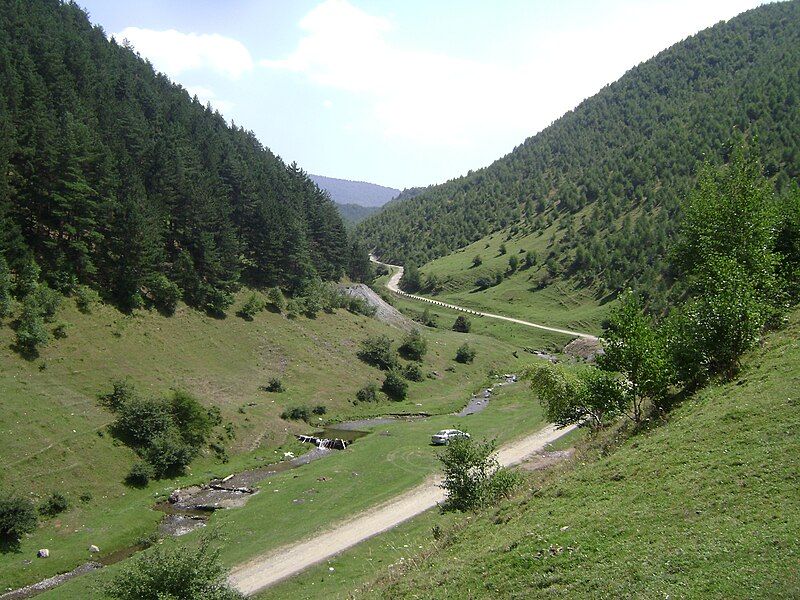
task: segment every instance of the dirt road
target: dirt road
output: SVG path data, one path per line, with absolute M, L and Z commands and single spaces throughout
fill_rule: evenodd
M 485 312 L 478 311 L 446 303 L 421 296 L 409 294 L 399 289 L 399 283 L 402 278 L 405 269 L 402 266 L 383 263 L 377 260 L 374 256 L 370 255 L 370 259 L 374 262 L 380 264 L 384 264 L 394 270 L 386 285 L 389 290 L 405 297 L 406 297 L 474 315 L 506 321 L 526 326 L 567 335 L 595 340 L 598 338 L 590 334 L 547 326 L 523 320 Z
M 331 557 L 373 536 L 381 533 L 435 506 L 445 498 L 444 491 L 438 486 L 439 481 L 433 479 L 386 503 L 371 509 L 313 538 L 284 547 L 254 559 L 235 568 L 229 577 L 230 583 L 245 595 L 252 595 L 315 564 Z M 537 432 L 507 445 L 498 451 L 497 458 L 501 465 L 508 466 L 522 462 L 525 458 L 543 449 L 546 445 L 574 428 L 557 429 L 550 425 Z

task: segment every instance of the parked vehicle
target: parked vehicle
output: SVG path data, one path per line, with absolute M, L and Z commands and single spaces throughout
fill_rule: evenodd
M 470 438 L 470 434 L 456 429 L 446 429 L 438 432 L 431 437 L 431 444 L 436 445 L 447 445 L 452 439 L 466 438 L 466 439 Z

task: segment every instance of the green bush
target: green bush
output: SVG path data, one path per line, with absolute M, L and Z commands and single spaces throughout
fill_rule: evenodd
M 286 410 L 281 413 L 281 418 L 285 420 L 303 420 L 308 422 L 310 418 L 310 412 L 308 407 L 302 406 L 297 406 Z
M 469 333 L 471 329 L 471 322 L 469 318 L 463 315 L 459 315 L 456 319 L 452 328 L 454 332 Z
M 456 438 L 449 443 L 439 458 L 443 466 L 444 478 L 442 485 L 447 495 L 441 510 L 473 510 L 483 507 L 491 499 L 492 491 L 490 487 L 492 478 L 499 466 L 493 455 L 496 445 L 494 441 L 475 442 L 468 438 Z
M 481 256 L 478 254 L 479 255 L 475 255 L 472 261 L 472 266 L 475 267 L 482 265 L 483 261 Z
M 328 412 L 326 406 L 322 405 L 317 405 L 312 409 L 312 413 L 315 415 L 319 416 L 324 415 Z
M 285 391 L 285 387 L 281 379 L 276 377 L 271 377 L 266 386 L 261 386 L 264 391 L 276 393 L 281 393 Z
M 81 285 L 76 288 L 74 293 L 76 305 L 80 312 L 86 314 L 90 314 L 94 305 L 100 302 L 100 298 L 97 292 L 93 289 L 87 286 Z
M 376 402 L 378 399 L 378 388 L 374 383 L 370 383 L 357 391 L 356 396 L 356 401 L 363 403 Z
M 23 498 L 14 496 L 0 498 L 0 536 L 7 540 L 16 541 L 26 534 L 31 533 L 36 529 L 37 523 L 37 515 L 36 510 L 32 502 Z
M 167 400 L 169 412 L 172 418 L 172 422 L 176 427 L 185 443 L 193 448 L 199 448 L 204 445 L 210 436 L 214 426 L 219 418 L 218 413 L 215 420 L 213 413 L 208 410 L 194 397 L 186 392 L 176 389 Z
M 12 293 L 13 287 L 11 273 L 4 255 L 0 252 L 0 319 L 4 318 L 11 314 L 13 302 Z
M 347 301 L 346 306 L 347 310 L 352 313 L 372 317 L 376 314 L 377 308 L 363 299 L 355 297 L 350 297 Z
M 496 501 L 512 497 L 521 487 L 523 480 L 521 475 L 517 472 L 504 468 L 500 468 L 493 473 L 489 481 L 488 488 L 488 495 L 491 501 Z
M 358 354 L 360 359 L 369 364 L 385 370 L 391 369 L 397 365 L 397 353 L 391 348 L 392 340 L 384 335 L 367 338 L 361 342 Z
M 408 384 L 401 373 L 396 369 L 392 369 L 387 372 L 381 389 L 387 396 L 393 400 L 398 401 L 404 400 L 407 396 Z
M 410 381 L 418 382 L 423 381 L 424 377 L 422 370 L 419 364 L 415 362 L 413 362 L 406 365 L 403 372 L 405 378 Z
M 287 303 L 284 295 L 282 291 L 279 287 L 271 287 L 267 293 L 267 302 L 276 312 L 281 313 L 286 309 Z
M 67 331 L 70 324 L 62 322 L 54 327 L 53 332 L 53 337 L 56 339 L 65 339 L 68 335 Z
M 135 387 L 129 379 L 117 380 L 112 383 L 113 388 L 111 392 L 100 396 L 100 402 L 105 406 L 114 412 L 118 412 L 128 402 L 136 397 Z
M 63 299 L 62 295 L 45 284 L 40 284 L 33 295 L 41 315 L 45 322 L 52 322 L 56 313 L 60 307 Z
M 135 448 L 147 447 L 153 439 L 167 431 L 173 424 L 172 418 L 165 402 L 159 400 L 142 398 L 135 395 L 119 407 L 116 420 L 112 425 L 112 430 L 116 436 Z
M 204 307 L 209 314 L 214 315 L 224 315 L 225 311 L 233 304 L 234 300 L 233 295 L 228 291 L 218 288 L 210 287 L 205 294 Z
M 476 350 L 470 346 L 466 342 L 458 348 L 456 353 L 455 360 L 461 363 L 467 364 L 472 363 L 476 355 Z
M 149 278 L 146 285 L 150 299 L 154 306 L 160 311 L 168 315 L 174 314 L 178 302 L 182 296 L 182 292 L 179 286 L 162 274 L 157 274 Z
M 133 464 L 125 479 L 126 483 L 134 487 L 145 487 L 154 476 L 154 472 L 152 466 L 146 462 L 140 460 Z
M 68 501 L 64 495 L 59 492 L 53 492 L 39 505 L 38 510 L 41 515 L 52 517 L 65 511 L 66 511 L 69 506 Z
M 39 307 L 34 298 L 29 296 L 23 303 L 23 308 L 16 327 L 16 345 L 24 353 L 35 353 L 39 347 L 45 345 L 49 340 L 49 334 L 47 330 Z
M 103 589 L 104 597 L 115 600 L 243 600 L 243 596 L 227 584 L 228 569 L 219 558 L 219 552 L 211 547 L 212 536 L 204 535 L 196 548 L 189 547 L 171 542 L 155 545 L 150 551 L 142 553 L 133 559 L 124 563 L 118 572 Z
M 148 463 L 152 466 L 155 477 L 159 478 L 169 475 L 180 474 L 196 455 L 198 449 L 186 443 L 177 428 L 172 427 L 152 438 L 144 451 L 144 456 Z
M 420 361 L 423 359 L 427 352 L 427 341 L 416 328 L 414 330 L 407 334 L 399 348 L 400 354 L 409 360 Z

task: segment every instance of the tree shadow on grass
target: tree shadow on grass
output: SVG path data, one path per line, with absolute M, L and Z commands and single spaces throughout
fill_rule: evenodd
M 14 553 L 16 554 L 21 553 L 21 546 L 19 538 L 12 538 L 4 536 L 0 536 L 0 554 L 5 554 Z

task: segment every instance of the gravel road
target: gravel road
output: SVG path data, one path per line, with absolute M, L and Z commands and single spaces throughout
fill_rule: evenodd
M 229 576 L 230 583 L 245 595 L 252 595 L 315 564 L 334 556 L 367 539 L 390 529 L 401 523 L 434 507 L 445 498 L 444 490 L 438 486 L 440 481 L 433 478 L 388 502 L 370 509 L 348 520 L 313 538 L 286 546 L 256 558 L 235 568 Z M 546 445 L 570 431 L 573 427 L 557 429 L 552 424 L 537 432 L 502 447 L 497 453 L 497 459 L 502 466 L 509 466 L 520 463 L 527 457 L 542 450 Z
M 395 270 L 386 285 L 389 290 L 402 296 L 478 316 L 501 320 L 539 329 L 592 340 L 597 340 L 597 337 L 590 334 L 552 327 L 506 316 L 478 311 L 428 298 L 422 296 L 409 294 L 399 289 L 399 283 L 402 278 L 404 271 L 403 266 L 381 263 L 373 255 L 369 256 L 374 263 L 383 264 Z

